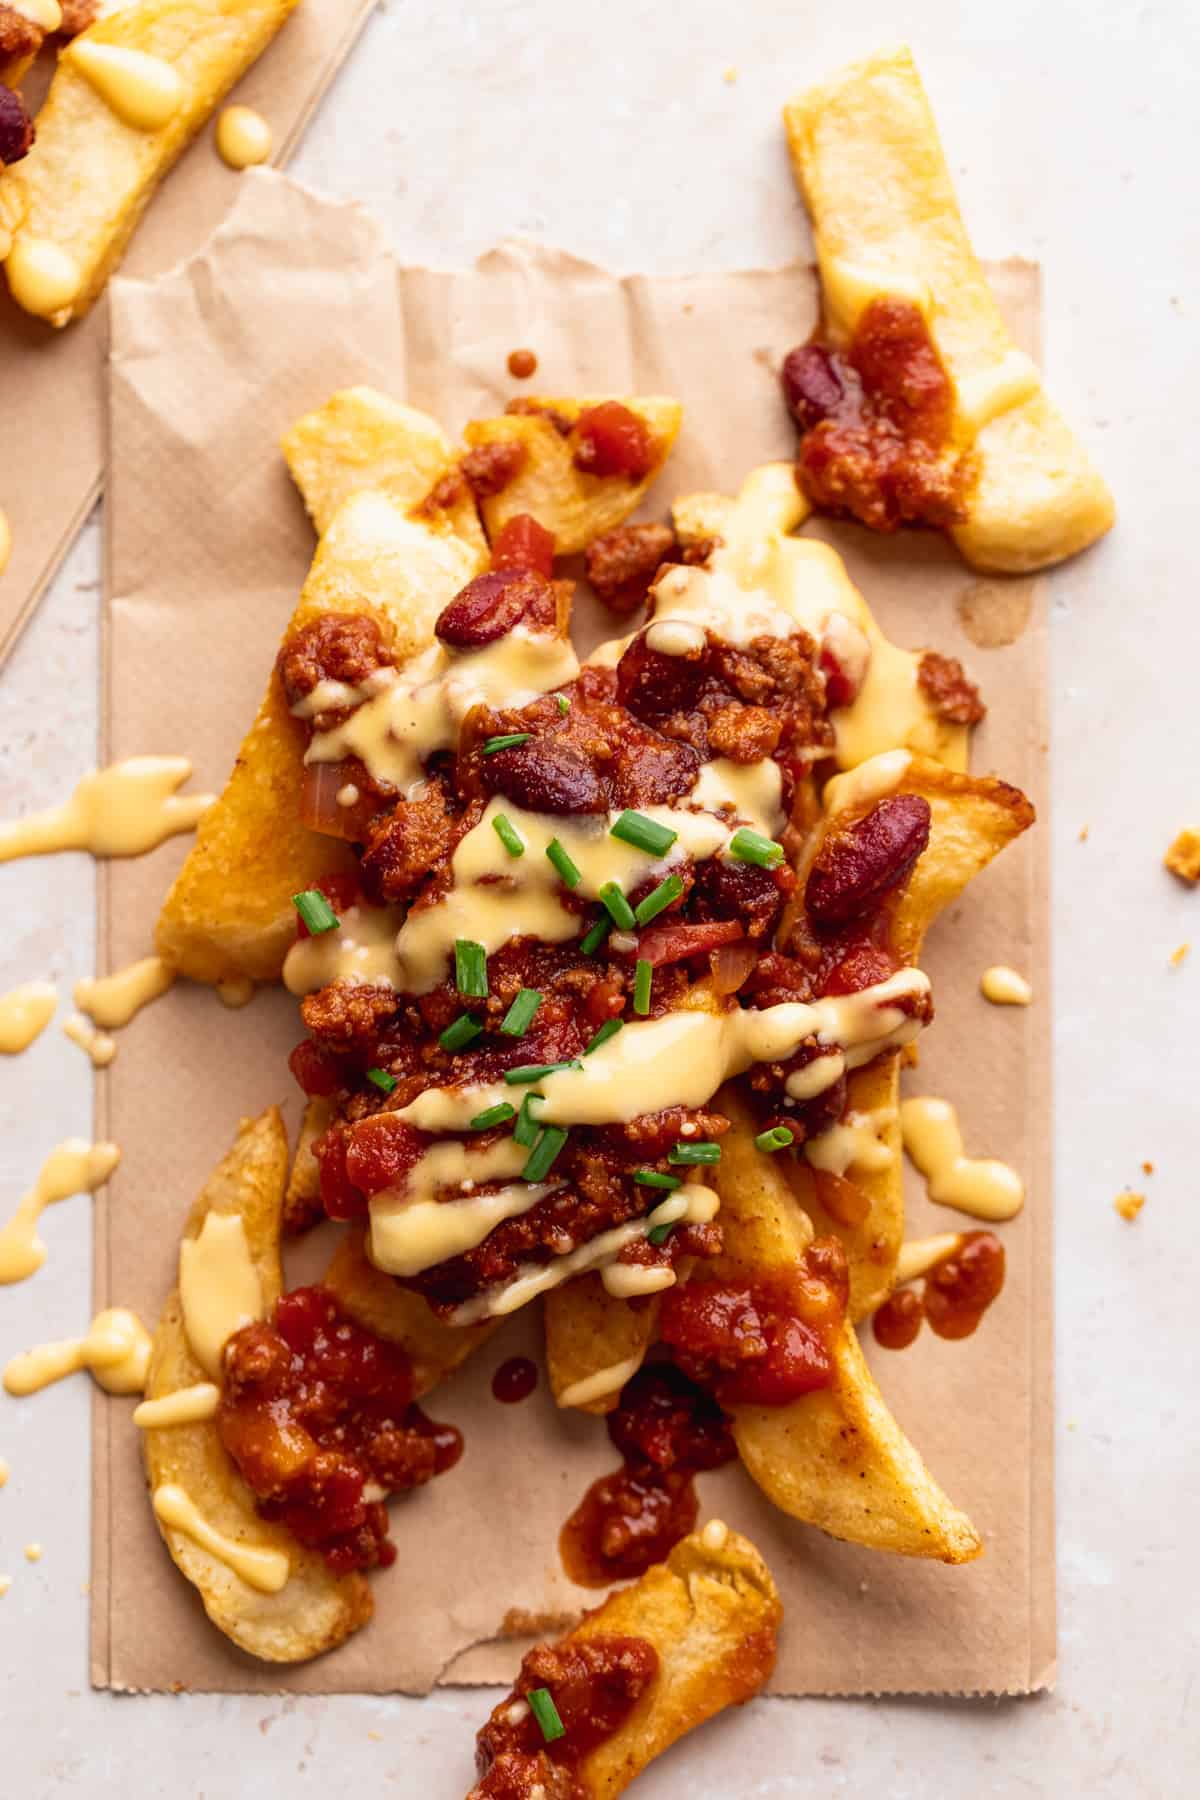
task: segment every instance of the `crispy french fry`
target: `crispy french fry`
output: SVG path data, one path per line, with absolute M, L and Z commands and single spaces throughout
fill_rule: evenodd
M 658 1673 L 621 1726 L 574 1765 L 580 1792 L 591 1800 L 609 1800 L 625 1791 L 638 1774 L 684 1735 L 728 1707 L 748 1700 L 764 1686 L 774 1666 L 782 1608 L 771 1573 L 750 1542 L 715 1522 L 676 1545 L 665 1563 L 653 1566 L 637 1582 L 613 1594 L 561 1642 L 564 1648 L 611 1636 L 642 1638 L 654 1648 L 659 1660 Z M 513 1704 L 510 1696 L 497 1711 Z
M 318 1096 L 306 1100 L 296 1150 L 288 1176 L 283 1203 L 282 1230 L 288 1236 L 304 1231 L 324 1217 L 321 1199 L 320 1169 L 312 1146 L 328 1127 L 335 1115 L 332 1099 Z
M 822 281 L 826 325 L 835 343 L 846 343 L 864 307 L 883 294 L 914 300 L 926 314 L 932 336 L 957 390 L 957 441 L 974 452 L 978 472 L 966 504 L 967 520 L 951 532 L 966 559 L 980 569 L 1019 572 L 1049 566 L 1087 547 L 1111 527 L 1115 514 L 1111 494 L 1067 423 L 1045 395 L 1037 370 L 1016 348 L 968 240 L 932 114 L 909 49 L 903 47 L 870 56 L 793 100 L 783 112 L 794 170 L 811 217 Z
M 624 476 L 596 476 L 578 470 L 574 463 L 575 441 L 558 430 L 548 415 L 516 414 L 469 422 L 464 434 L 469 449 L 498 444 L 523 446 L 525 454 L 522 466 L 500 492 L 481 501 L 481 509 L 488 538 L 492 540 L 510 517 L 527 512 L 554 534 L 558 555 L 574 554 L 630 516 L 661 469 L 677 437 L 682 418 L 682 407 L 672 399 L 661 397 L 622 397 L 621 402 L 650 428 L 656 442 L 656 458 L 652 471 L 635 483 Z M 582 398 L 536 397 L 533 402 L 574 423 L 585 408 L 596 405 L 601 397 Z
M 650 1296 L 637 1308 L 608 1294 L 598 1275 L 583 1276 L 545 1294 L 544 1319 L 548 1378 L 557 1403 L 602 1416 L 617 1405 L 622 1386 L 634 1374 L 657 1336 L 658 1303 Z
M 301 1546 L 284 1527 L 264 1520 L 220 1441 L 215 1421 L 146 1429 L 142 1448 L 151 1490 L 175 1484 L 186 1492 L 207 1524 L 244 1547 L 284 1553 L 290 1566 L 286 1583 L 276 1593 L 263 1593 L 249 1585 L 224 1562 L 178 1530 L 159 1525 L 176 1566 L 198 1590 L 209 1618 L 242 1649 L 263 1660 L 288 1663 L 306 1660 L 336 1646 L 371 1617 L 372 1603 L 368 1582 L 360 1573 L 335 1578 L 320 1555 Z M 273 1305 L 282 1288 L 279 1248 L 280 1218 L 287 1159 L 287 1138 L 277 1107 L 243 1124 L 230 1151 L 213 1172 L 190 1213 L 183 1236 L 195 1239 L 209 1214 L 240 1214 L 266 1305 Z M 179 1289 L 170 1294 L 153 1341 L 146 1396 L 156 1400 L 207 1378 L 186 1337 Z
M 454 1327 L 439 1320 L 421 1295 L 404 1288 L 369 1262 L 364 1252 L 364 1233 L 354 1226 L 344 1233 L 323 1280 L 344 1310 L 361 1325 L 404 1349 L 413 1364 L 414 1396 L 421 1397 L 460 1366 L 496 1329 L 499 1321 L 487 1321 L 469 1327 Z
M 324 532 L 345 500 L 352 494 L 367 488 L 387 491 L 398 504 L 406 508 L 420 502 L 455 460 L 451 444 L 440 425 L 430 416 L 366 385 L 338 390 L 323 405 L 298 420 L 281 438 L 281 449 L 318 534 Z
M 203 818 L 194 845 L 165 902 L 156 929 L 157 951 L 176 969 L 195 980 L 213 983 L 241 975 L 263 983 L 278 979 L 296 924 L 290 896 L 331 872 L 357 866 L 347 845 L 308 830 L 300 821 L 303 743 L 300 725 L 290 715 L 277 671 L 273 670 L 264 699 L 224 792 Z M 448 518 L 434 509 L 412 514 L 388 494 L 367 490 L 352 495 L 342 506 L 320 542 L 289 631 L 325 612 L 372 613 L 385 629 L 397 657 L 408 656 L 430 643 L 435 619 L 448 601 L 483 565 L 483 553 L 458 535 Z
M 133 0 L 90 26 L 62 56 L 37 121 L 37 141 L 27 158 L 7 170 L 0 182 L 0 215 L 17 219 L 6 273 L 18 305 L 60 327 L 84 315 L 103 289 L 157 187 L 232 85 L 259 57 L 288 18 L 298 0 Z M 146 129 L 127 123 L 84 75 L 82 60 L 94 47 L 128 49 L 166 66 L 164 80 L 177 82 L 178 103 L 158 128 Z

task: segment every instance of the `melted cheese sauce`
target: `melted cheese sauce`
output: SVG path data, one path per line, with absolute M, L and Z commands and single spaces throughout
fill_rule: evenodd
M 70 253 L 51 240 L 22 233 L 10 246 L 4 265 L 11 294 L 21 309 L 56 326 L 68 323 L 71 308 L 82 286 L 82 274 L 78 264 Z
M 227 1008 L 233 1010 L 240 1010 L 250 1003 L 256 991 L 254 981 L 247 977 L 234 977 L 216 983 L 216 992 L 221 1003 Z
M 999 361 L 988 367 L 961 373 L 955 377 L 957 435 L 970 444 L 992 420 L 1031 399 L 1041 389 L 1041 376 L 1036 366 L 1029 357 L 1014 347 L 1009 349 Z
M 216 147 L 221 157 L 231 169 L 240 170 L 266 162 L 270 157 L 273 145 L 272 127 L 261 114 L 244 105 L 233 105 L 224 109 L 219 117 L 216 132 Z
M 220 1379 L 222 1351 L 228 1339 L 239 1329 L 263 1316 L 264 1304 L 260 1279 L 251 1256 L 241 1215 L 208 1212 L 197 1237 L 181 1241 L 179 1256 L 179 1287 L 185 1333 L 196 1360 L 212 1379 Z
M 481 1149 L 454 1138 L 432 1145 L 411 1171 L 404 1187 L 371 1197 L 369 1255 L 377 1267 L 399 1276 L 413 1276 L 443 1261 L 479 1246 L 498 1223 L 527 1211 L 562 1186 L 562 1182 L 534 1183 L 510 1181 L 485 1193 L 471 1194 L 470 1189 L 518 1175 L 529 1158 L 530 1150 L 509 1137 Z M 466 1189 L 467 1197 L 443 1200 L 440 1195 Z
M 1015 970 L 1005 965 L 996 965 L 987 969 L 981 977 L 980 985 L 983 996 L 990 1002 L 997 1005 L 1026 1006 L 1031 1004 L 1034 993 L 1029 982 Z
M 127 46 L 97 42 L 86 36 L 76 39 L 63 53 L 63 59 L 79 72 L 93 90 L 125 125 L 142 132 L 162 131 L 180 111 L 187 91 L 178 70 L 161 58 Z
M 903 1285 L 924 1276 L 939 1263 L 959 1249 L 963 1240 L 962 1233 L 947 1233 L 905 1242 L 900 1246 L 895 1273 L 896 1285 Z
M 252 1547 L 219 1531 L 204 1518 L 184 1488 L 176 1484 L 163 1484 L 153 1491 L 153 1507 L 160 1524 L 182 1534 L 226 1566 L 255 1590 L 266 1593 L 278 1593 L 287 1582 L 290 1570 L 289 1557 L 282 1551 Z
M 1025 1192 L 1022 1178 L 1007 1164 L 994 1160 L 977 1160 L 966 1157 L 962 1134 L 955 1110 L 948 1102 L 932 1097 L 916 1097 L 903 1101 L 900 1112 L 904 1149 L 925 1179 L 930 1199 L 980 1219 L 999 1221 L 1013 1217 L 1024 1205 Z
M 620 1391 L 642 1365 L 644 1356 L 640 1353 L 601 1369 L 567 1386 L 556 1398 L 558 1408 L 584 1407 L 599 1399 Z
M 907 750 L 901 749 L 878 753 L 856 767 L 829 780 L 823 791 L 823 805 L 826 813 L 832 815 L 870 806 L 900 788 L 911 766 L 912 754 Z
M 11 1284 L 28 1278 L 44 1264 L 47 1248 L 37 1235 L 37 1223 L 46 1208 L 81 1192 L 92 1192 L 107 1180 L 121 1158 L 118 1146 L 105 1141 L 94 1145 L 79 1139 L 68 1139 L 55 1148 L 44 1163 L 33 1187 L 23 1196 L 13 1217 L 0 1231 L 0 1284 Z
M 848 345 L 862 315 L 874 300 L 887 297 L 909 301 L 929 320 L 933 312 L 933 299 L 927 283 L 914 275 L 886 269 L 872 269 L 868 264 L 841 257 L 821 256 L 820 265 L 824 322 L 832 342 L 844 347 Z
M 13 1396 L 28 1396 L 71 1374 L 86 1369 L 106 1391 L 119 1396 L 143 1392 L 151 1349 L 151 1337 L 135 1314 L 125 1309 L 108 1309 L 97 1314 L 84 1338 L 46 1343 L 13 1357 L 3 1371 L 3 1386 Z
M 0 1457 L 0 1489 L 6 1485 L 11 1473 L 9 1465 L 3 1457 Z
M 700 1535 L 701 1546 L 707 1551 L 713 1554 L 719 1554 L 724 1551 L 729 1538 L 729 1527 L 720 1519 L 714 1519 L 706 1523 Z
M 105 1068 L 111 1064 L 117 1053 L 116 1040 L 111 1036 L 98 1030 L 81 1014 L 72 1014 L 63 1025 L 63 1034 L 87 1054 L 95 1068 Z
M 57 992 L 52 983 L 37 981 L 19 986 L 0 997 L 0 1054 L 11 1055 L 20 1054 L 34 1042 L 52 1018 L 57 1004 Z
M 163 959 L 152 955 L 102 978 L 83 978 L 75 986 L 73 996 L 75 1005 L 103 1029 L 112 1030 L 126 1026 L 141 1009 L 170 990 L 176 974 Z
M 0 509 L 0 577 L 4 574 L 11 556 L 13 540 L 11 526 L 5 512 Z M 0 259 L 6 254 L 4 247 L 4 239 L 3 228 L 0 226 Z
M 285 958 L 282 977 L 286 987 L 293 995 L 304 996 L 336 980 L 398 988 L 402 987 L 400 966 L 396 953 L 396 941 L 403 914 L 399 908 L 353 907 L 342 914 L 338 928 L 311 937 L 298 939 Z
M 62 28 L 62 14 L 59 0 L 8 0 L 8 4 L 19 14 L 48 34 L 56 33 Z
M 895 1155 L 884 1135 L 897 1118 L 895 1109 L 885 1107 L 866 1112 L 850 1111 L 843 1119 L 804 1143 L 804 1156 L 813 1167 L 842 1176 L 853 1168 L 869 1173 L 879 1173 L 892 1165 Z
M 202 1382 L 177 1390 L 170 1394 L 141 1402 L 133 1413 L 133 1423 L 141 1429 L 167 1428 L 210 1420 L 216 1415 L 220 1399 L 220 1389 L 215 1383 Z
M 177 796 L 176 791 L 191 775 L 191 763 L 184 757 L 135 757 L 84 777 L 66 803 L 48 811 L 0 825 L 0 863 L 31 855 L 83 850 L 97 857 L 124 857 L 144 854 L 175 834 L 193 830 L 216 796 Z

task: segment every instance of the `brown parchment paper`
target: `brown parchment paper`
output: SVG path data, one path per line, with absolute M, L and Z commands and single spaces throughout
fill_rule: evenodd
M 105 364 L 108 338 L 108 302 L 104 295 L 82 322 L 58 332 L 15 307 L 0 274 L 0 501 L 14 536 L 11 560 L 0 578 L 0 667 L 7 657 L 102 489 L 106 448 Z M 303 0 L 275 40 L 229 97 L 259 110 L 273 126 L 276 163 L 287 163 L 319 102 L 357 37 L 375 0 Z M 140 223 L 122 267 L 128 273 L 147 277 L 169 268 L 204 242 L 237 194 L 242 177 L 226 167 L 215 151 L 210 123 L 167 178 Z M 39 69 L 30 78 L 31 93 L 41 84 Z
M 113 291 L 107 754 L 186 749 L 204 786 L 220 786 L 256 702 L 313 546 L 275 445 L 281 428 L 344 381 L 370 379 L 433 411 L 453 430 L 511 393 L 504 357 L 518 343 L 536 347 L 542 390 L 671 391 L 685 400 L 685 429 L 653 505 L 694 487 L 734 489 L 750 466 L 790 448 L 773 369 L 813 322 L 817 292 L 810 268 L 659 279 L 619 278 L 555 252 L 508 244 L 461 274 L 393 269 L 361 212 L 316 199 L 275 173 L 248 179 L 234 213 L 195 262 L 150 286 L 122 280 Z M 1003 1228 L 1010 1274 L 1004 1296 L 975 1339 L 948 1345 L 926 1335 L 904 1356 L 870 1350 L 889 1401 L 938 1476 L 987 1537 L 987 1555 L 965 1570 L 900 1561 L 830 1541 L 775 1512 L 736 1468 L 701 1480 L 702 1506 L 750 1534 L 769 1560 L 786 1598 L 787 1621 L 774 1688 L 781 1693 L 1022 1692 L 1049 1682 L 1053 1666 L 1047 897 L 1045 825 L 999 859 L 929 941 L 939 1010 L 909 1088 L 945 1093 L 958 1104 L 971 1151 L 1009 1156 L 1030 1184 L 1025 1214 Z M 597 1597 L 568 1584 L 555 1551 L 558 1528 L 592 1479 L 616 1461 L 600 1423 L 556 1413 L 545 1392 L 515 1409 L 495 1405 L 488 1381 L 503 1357 L 538 1344 L 538 1318 L 530 1308 L 432 1398 L 432 1409 L 464 1428 L 467 1454 L 453 1474 L 395 1506 L 398 1565 L 375 1581 L 376 1620 L 334 1655 L 291 1672 L 250 1664 L 213 1631 L 157 1540 L 126 1405 L 97 1400 L 92 1667 L 96 1684 L 136 1689 L 383 1691 L 507 1678 L 516 1662 L 515 1632 L 566 1621 Z M 242 1114 L 293 1095 L 283 1056 L 300 1034 L 292 1001 L 275 992 L 230 1015 L 211 992 L 180 986 L 127 1029 L 103 1091 L 101 1128 L 123 1144 L 124 1162 L 97 1210 L 97 1299 L 155 1314 L 172 1280 L 182 1214 Z M 1045 800 L 1045 617 L 1040 585 L 979 584 L 933 535 L 880 540 L 852 527 L 828 527 L 886 629 L 898 640 L 963 655 L 992 705 L 974 759 Z M 158 902 L 186 847 L 177 840 L 147 859 L 104 868 L 101 944 L 112 967 L 146 952 Z M 1030 1010 L 989 1008 L 977 993 L 979 971 L 1000 959 L 1030 971 L 1039 1000 Z M 1034 348 L 1038 280 L 1030 267 L 1004 265 L 992 273 L 1022 342 Z M 1032 605 L 1026 630 L 1009 646 L 981 650 L 961 630 L 957 604 L 967 594 L 976 621 Z M 912 1234 L 957 1225 L 913 1187 Z

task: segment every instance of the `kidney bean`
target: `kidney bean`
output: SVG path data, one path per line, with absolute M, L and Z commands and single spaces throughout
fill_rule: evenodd
M 502 794 L 526 810 L 557 815 L 600 812 L 606 809 L 606 799 L 598 777 L 587 759 L 568 745 L 541 738 L 520 746 L 496 752 L 482 759 L 482 779 L 491 792 Z
M 844 397 L 845 389 L 842 374 L 831 352 L 820 344 L 810 343 L 795 347 L 785 358 L 781 373 L 781 384 L 786 404 L 800 431 L 807 432 L 837 411 Z
M 552 585 L 535 570 L 525 569 L 492 569 L 476 577 L 466 585 L 441 613 L 435 627 L 436 635 L 442 642 L 455 648 L 475 648 L 498 640 L 531 614 L 538 624 L 552 625 L 555 615 L 555 600 Z
M 869 910 L 882 894 L 909 871 L 928 843 L 932 810 L 922 796 L 901 794 L 883 798 L 869 813 L 843 829 L 833 831 L 824 842 L 809 873 L 804 899 L 809 915 L 817 924 L 840 924 Z

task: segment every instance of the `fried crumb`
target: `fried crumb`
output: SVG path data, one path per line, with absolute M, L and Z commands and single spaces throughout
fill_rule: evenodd
M 1153 1162 L 1146 1160 L 1141 1165 L 1143 1173 L 1149 1176 L 1154 1174 L 1155 1170 L 1155 1166 Z
M 1191 947 L 1190 942 L 1186 941 L 1176 947 L 1168 958 L 1172 967 L 1180 967 L 1188 956 Z
M 1200 880 L 1200 827 L 1185 827 L 1175 836 L 1164 857 L 1164 866 L 1173 874 L 1188 885 L 1195 886 Z
M 1128 1222 L 1133 1222 L 1137 1218 L 1145 1203 L 1145 1195 L 1131 1190 L 1124 1190 L 1114 1201 L 1114 1208 L 1122 1218 Z
M 1090 825 L 1084 824 L 1081 828 L 1078 835 L 1078 841 L 1082 843 L 1087 841 L 1090 833 Z
M 739 71 L 735 66 L 728 66 L 723 73 L 723 79 L 725 83 L 731 85 L 737 82 Z

